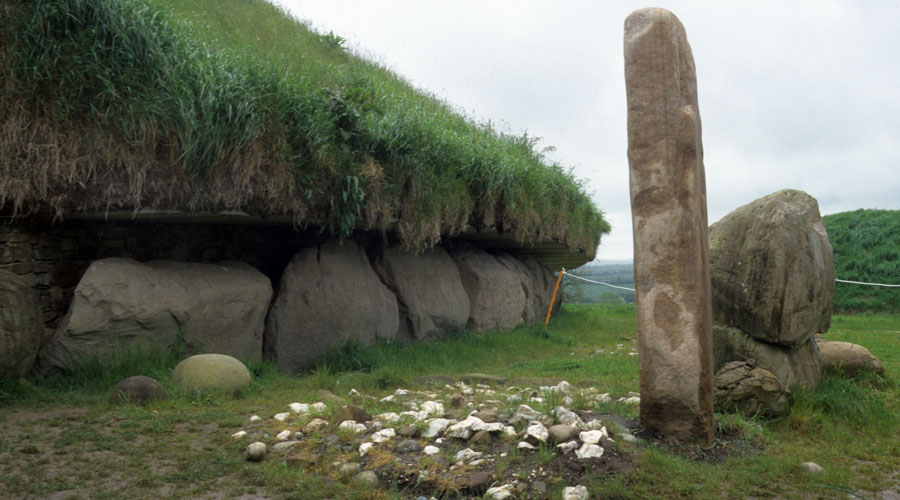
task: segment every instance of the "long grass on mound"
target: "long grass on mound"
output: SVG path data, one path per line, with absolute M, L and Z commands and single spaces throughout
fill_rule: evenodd
M 60 214 L 73 210 L 172 208 L 194 211 L 242 210 L 259 215 L 292 216 L 300 224 L 313 224 L 344 235 L 357 228 L 396 230 L 408 247 L 422 248 L 471 226 L 496 228 L 527 243 L 552 238 L 591 255 L 609 226 L 578 180 L 559 165 L 546 163 L 533 137 L 506 135 L 462 117 L 433 96 L 419 93 L 397 76 L 346 51 L 334 35 L 319 35 L 263 1 L 194 2 L 123 0 L 41 0 L 14 3 L 0 0 L 0 54 L 5 80 L 0 103 L 0 203 L 22 212 L 49 205 Z

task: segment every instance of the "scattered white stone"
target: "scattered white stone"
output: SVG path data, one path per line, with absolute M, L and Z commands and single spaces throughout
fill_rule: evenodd
M 318 418 L 314 418 L 306 424 L 303 428 L 303 433 L 310 434 L 321 430 L 328 426 L 328 422 L 322 419 Z
M 257 462 L 261 461 L 265 457 L 266 453 L 266 447 L 265 443 L 259 442 L 254 442 L 247 446 L 246 451 L 246 457 L 248 461 Z
M 362 443 L 359 447 L 359 453 L 362 458 L 364 456 L 374 447 L 374 443 L 370 442 L 364 442 L 366 443 Z
M 249 421 L 252 422 L 256 422 L 262 420 L 262 418 L 257 415 L 254 415 L 250 417 Z
M 611 403 L 612 399 L 609 393 L 602 393 L 604 394 L 600 394 L 593 397 L 593 401 L 597 403 L 604 404 Z
M 375 417 L 382 422 L 390 425 L 398 423 L 400 419 L 400 415 L 396 413 L 392 412 L 388 412 L 380 414 Z
M 322 402 L 316 402 L 311 405 L 311 408 L 314 412 L 319 413 L 324 413 L 326 410 L 326 404 Z
M 514 395 L 507 396 L 506 400 L 510 403 L 513 403 L 521 401 L 522 399 L 521 395 L 517 394 L 512 394 Z
M 500 486 L 494 487 L 488 489 L 485 494 L 485 499 L 492 500 L 505 500 L 514 498 L 514 490 L 513 485 L 509 484 Z
M 432 419 L 433 420 L 428 421 L 428 429 L 423 433 L 423 437 L 428 438 L 433 438 L 438 436 L 444 432 L 454 421 L 442 418 Z
M 531 397 L 529 400 L 530 402 L 538 404 L 542 404 L 544 402 L 544 398 L 540 397 Z
M 247 435 L 247 432 L 242 430 L 237 432 L 236 432 L 230 436 L 233 438 L 238 439 L 243 437 Z
M 635 405 L 640 403 L 640 397 L 638 396 L 629 396 L 631 397 L 621 398 L 618 400 L 626 404 L 631 404 Z
M 358 434 L 366 431 L 366 428 L 364 424 L 357 423 L 355 420 L 345 420 L 339 424 L 339 430 L 350 431 Z
M 620 436 L 624 441 L 632 443 L 636 443 L 640 440 L 633 435 L 629 433 L 621 433 Z
M 289 408 L 292 412 L 297 413 L 307 413 L 310 411 L 310 407 L 308 404 L 295 402 L 290 404 L 289 403 Z
M 417 402 L 415 401 L 408 401 L 403 403 L 403 406 L 411 410 L 415 411 L 419 411 L 419 406 Z
M 477 452 L 469 448 L 465 448 L 465 449 L 458 451 L 456 455 L 456 462 L 470 462 L 483 456 L 483 452 Z
M 279 433 L 275 436 L 278 441 L 284 441 L 288 439 L 291 435 L 293 431 L 287 430 L 283 430 L 283 431 Z
M 825 472 L 824 468 L 813 462 L 806 462 L 801 464 L 801 467 L 807 472 L 811 474 L 820 474 Z
M 587 488 L 584 486 L 579 485 L 574 487 L 566 487 L 563 489 L 562 498 L 564 500 L 589 500 L 589 494 Z
M 395 437 L 397 432 L 392 428 L 388 428 L 376 432 L 371 436 L 372 441 L 376 443 L 380 443 L 391 439 Z
M 582 459 L 593 458 L 598 458 L 602 456 L 604 449 L 596 444 L 583 444 L 579 449 L 575 451 L 577 457 Z
M 574 400 L 569 396 L 567 395 L 562 399 L 562 403 L 565 405 L 570 406 L 574 404 Z
M 547 441 L 549 437 L 549 432 L 547 428 L 541 423 L 534 420 L 529 426 L 526 431 L 525 439 L 533 443 L 536 441 L 543 443 Z
M 279 421 L 283 421 L 287 419 L 290 414 L 291 413 L 285 412 L 281 413 L 278 413 L 274 415 L 274 419 Z
M 440 449 L 437 447 L 432 445 L 428 445 L 423 448 L 423 452 L 427 455 L 432 455 L 436 454 L 440 452 Z
M 444 414 L 445 409 L 443 403 L 438 402 L 434 401 L 426 401 L 421 404 L 420 410 L 429 414 L 436 415 L 440 415 Z
M 601 420 L 595 419 L 591 420 L 585 424 L 584 429 L 593 430 L 600 430 L 605 428 Z
M 517 445 L 517 449 L 522 450 L 535 450 L 536 448 L 535 446 L 531 444 L 526 441 L 520 441 Z
M 477 466 L 487 462 L 487 460 L 485 459 L 477 459 L 470 462 L 471 467 L 472 466 Z
M 541 417 L 541 413 L 535 410 L 528 405 L 522 404 L 518 408 L 511 420 L 511 423 L 528 422 L 535 420 Z
M 608 433 L 605 427 L 604 427 L 599 430 L 594 430 L 584 431 L 579 434 L 579 438 L 582 443 L 587 444 L 595 444 L 599 443 L 601 439 L 608 438 Z
M 393 402 L 394 398 L 395 399 L 394 395 L 389 395 L 380 399 L 381 402 L 385 402 L 388 403 Z
M 470 388 L 466 388 L 461 391 L 462 394 L 465 395 L 469 396 L 474 394 L 474 390 Z
M 424 412 L 416 411 L 404 411 L 399 414 L 400 417 L 406 417 L 416 422 L 420 422 L 428 418 L 428 414 Z
M 585 425 L 582 419 L 575 413 L 571 411 L 564 407 L 561 406 L 556 408 L 557 418 L 561 424 L 569 425 L 569 426 L 577 428 L 583 428 Z
M 474 427 L 484 426 L 484 422 L 480 419 L 473 416 L 469 416 L 464 420 L 449 427 L 446 432 L 447 436 L 467 440 L 478 430 Z
M 369 429 L 375 431 L 379 431 L 383 429 L 384 427 L 383 423 L 379 420 L 375 420 L 370 422 L 369 423 Z
M 558 444 L 557 447 L 563 454 L 567 454 L 573 451 L 578 447 L 578 443 L 573 440 L 564 443 Z
M 506 426 L 503 431 L 505 435 L 510 437 L 514 437 L 517 433 L 514 427 L 512 426 Z
M 348 475 L 353 474 L 359 471 L 362 464 L 351 462 L 341 464 L 339 468 L 339 472 L 343 475 Z
M 354 388 L 351 388 L 349 392 L 348 391 L 348 395 L 352 397 L 357 397 L 362 395 Z

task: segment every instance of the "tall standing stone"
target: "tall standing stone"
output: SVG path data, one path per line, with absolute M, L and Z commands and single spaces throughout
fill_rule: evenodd
M 631 204 L 634 235 L 634 252 L 641 401 L 640 416 L 642 425 L 684 442 L 710 443 L 714 437 L 713 414 L 713 358 L 711 328 L 711 306 L 705 180 L 694 63 L 683 25 L 672 13 L 661 8 L 636 10 L 625 21 L 624 49 L 627 98 Z

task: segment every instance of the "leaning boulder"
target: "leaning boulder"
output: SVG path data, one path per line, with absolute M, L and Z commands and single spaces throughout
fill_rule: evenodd
M 759 341 L 745 334 L 740 329 L 713 325 L 713 338 L 715 369 L 718 370 L 730 362 L 754 359 L 757 366 L 771 372 L 787 386 L 801 386 L 810 390 L 815 390 L 821 380 L 822 364 L 814 339 L 809 339 L 801 346 L 791 347 Z
M 826 373 L 839 373 L 852 377 L 862 371 L 869 371 L 881 375 L 885 374 L 882 363 L 869 350 L 862 346 L 848 342 L 828 341 L 817 337 L 816 342 L 821 356 L 823 367 Z
M 227 392 L 237 394 L 251 383 L 251 375 L 246 366 L 238 360 L 230 356 L 218 354 L 201 354 L 191 356 L 180 362 L 172 372 L 172 381 L 186 390 L 193 390 L 206 391 L 210 390 Z
M 40 346 L 43 330 L 41 311 L 34 289 L 20 277 L 7 271 L 0 270 L 0 377 L 16 379 L 25 375 L 33 366 Z
M 203 351 L 226 354 L 243 359 L 261 359 L 262 337 L 265 319 L 272 293 L 269 279 L 250 265 L 238 262 L 212 264 L 154 261 L 144 263 L 122 258 L 109 258 L 93 262 L 76 287 L 70 311 L 62 321 L 51 343 L 40 352 L 39 363 L 42 371 L 52 368 L 70 369 L 79 362 L 94 357 L 106 357 L 142 349 L 172 347 L 181 335 L 187 342 L 202 345 Z
M 793 396 L 790 390 L 772 373 L 767 370 L 757 367 L 753 361 L 739 361 L 726 364 L 715 375 L 713 384 L 716 410 L 724 412 L 739 412 L 749 417 L 756 415 L 771 417 L 783 417 L 788 415 L 793 401 Z
M 376 262 L 375 269 L 382 280 L 396 296 L 399 309 L 399 337 L 419 340 L 449 332 L 465 329 L 469 317 L 470 304 L 461 280 L 459 271 L 453 261 L 444 249 L 437 247 L 418 254 L 411 253 L 399 247 L 387 247 Z
M 834 296 L 834 274 L 833 251 L 815 199 L 802 191 L 783 190 L 757 200 L 733 211 L 711 226 L 709 232 L 709 256 L 714 317 L 715 323 L 739 328 L 747 334 L 762 341 L 790 346 L 802 346 L 817 332 L 825 333 L 829 328 Z
M 526 297 L 518 275 L 492 255 L 482 250 L 469 249 L 450 253 L 459 270 L 463 286 L 471 304 L 468 328 L 478 331 L 509 329 L 522 324 L 526 305 Z
M 399 330 L 399 311 L 396 297 L 382 282 L 371 266 L 364 250 L 351 240 L 331 241 L 323 246 L 303 249 L 294 256 L 282 274 L 279 291 L 270 311 L 266 329 L 266 356 L 276 362 L 279 372 L 294 373 L 310 367 L 313 361 L 329 350 L 339 348 L 349 341 L 355 341 L 365 345 L 371 344 L 378 338 L 396 338 Z

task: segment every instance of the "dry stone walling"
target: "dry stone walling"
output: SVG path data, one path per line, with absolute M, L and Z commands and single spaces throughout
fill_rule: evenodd
M 628 114 L 628 132 L 631 199 L 634 236 L 634 257 L 641 398 L 640 407 L 641 425 L 684 442 L 710 443 L 714 437 L 712 376 L 713 372 L 710 281 L 708 261 L 707 218 L 704 168 L 694 62 L 683 26 L 671 12 L 655 8 L 635 11 L 625 21 L 624 48 Z

